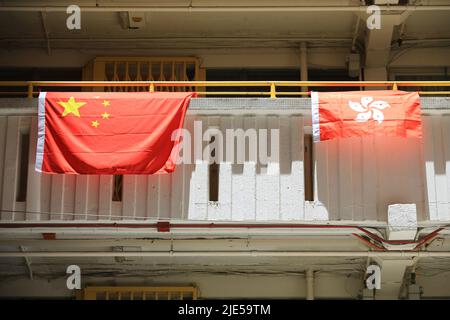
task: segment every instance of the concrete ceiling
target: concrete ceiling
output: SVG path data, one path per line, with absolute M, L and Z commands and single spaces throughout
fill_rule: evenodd
M 351 42 L 355 29 L 358 11 L 347 9 L 349 5 L 358 6 L 361 2 L 356 0 L 338 1 L 315 1 L 313 5 L 325 8 L 333 6 L 330 10 L 324 11 L 317 9 L 302 11 L 301 7 L 311 5 L 311 1 L 283 1 L 277 2 L 278 11 L 270 8 L 260 11 L 266 6 L 274 5 L 272 1 L 190 1 L 184 0 L 162 1 L 128 1 L 81 1 L 81 30 L 67 30 L 65 21 L 67 17 L 64 1 L 3 1 L 0 7 L 0 39 L 4 47 L 46 47 L 48 39 L 52 48 L 84 48 L 169 47 L 176 48 L 187 44 L 214 47 L 232 46 L 242 47 L 254 45 L 274 47 L 274 40 L 280 47 L 298 46 L 299 41 L 307 39 L 310 46 L 336 46 L 351 47 Z M 428 11 L 411 11 L 401 31 L 397 33 L 396 38 L 400 36 L 406 41 L 429 39 L 448 42 L 450 38 L 450 10 L 441 10 L 436 9 Z M 141 10 L 145 20 L 145 26 L 138 30 L 129 30 L 122 27 L 119 11 L 128 10 L 134 7 Z M 415 1 L 427 6 L 450 5 L 450 1 Z M 366 31 L 363 22 L 357 32 L 357 40 L 363 45 Z M 160 11 L 153 8 L 157 7 L 178 8 L 174 11 Z M 197 10 L 189 11 L 189 4 L 194 8 L 211 8 L 205 11 Z M 385 14 L 401 13 L 394 7 Z M 299 8 L 282 10 L 283 6 Z M 9 10 L 6 6 L 16 6 Z M 125 9 L 118 8 L 127 5 Z M 91 11 L 96 8 L 100 11 Z M 343 9 L 338 11 L 332 8 Z M 358 13 L 365 15 L 364 11 Z
M 114 277 L 164 275 L 185 273 L 248 274 L 298 274 L 311 267 L 327 272 L 350 273 L 362 274 L 367 258 L 363 257 L 279 257 L 269 256 L 256 258 L 250 255 L 240 257 L 216 256 L 166 257 L 138 257 L 37 257 L 29 258 L 34 276 L 46 278 L 59 277 L 65 274 L 65 268 L 72 263 L 81 266 L 84 274 L 91 276 L 104 275 Z M 273 250 L 280 251 L 301 250 L 305 251 L 324 250 L 342 250 L 357 251 L 366 250 L 366 246 L 353 237 L 345 236 L 330 236 L 326 237 L 310 236 L 300 237 L 251 237 L 247 239 L 232 238 L 190 239 L 171 240 L 159 239 L 95 239 L 72 239 L 48 241 L 44 240 L 10 240 L 4 239 L 0 240 L 0 252 L 16 251 L 22 246 L 21 250 L 37 252 L 56 251 L 89 252 L 89 251 L 104 252 L 117 251 L 121 252 L 132 251 L 157 251 L 166 252 L 171 250 L 179 252 L 197 250 L 217 251 L 256 250 L 268 251 Z M 1 257 L 0 262 L 0 278 L 22 277 L 28 275 L 29 270 L 23 258 L 15 258 Z
M 305 257 L 293 256 L 260 256 L 256 259 L 253 255 L 241 256 L 142 256 L 136 255 L 123 257 L 118 253 L 117 257 L 105 256 L 83 257 L 81 253 L 76 257 L 65 256 L 57 257 L 30 257 L 33 273 L 45 277 L 64 274 L 66 267 L 71 264 L 77 264 L 83 267 L 85 274 L 97 275 L 106 273 L 111 276 L 151 275 L 186 272 L 203 273 L 259 273 L 263 274 L 278 273 L 298 273 L 310 268 L 326 272 L 362 274 L 365 269 L 368 258 L 354 256 L 330 257 L 309 256 Z M 270 237 L 228 238 L 213 237 L 208 239 L 190 238 L 174 240 L 164 239 L 95 239 L 91 238 L 79 239 L 72 237 L 62 240 L 13 239 L 3 238 L 0 242 L 0 252 L 89 252 L 168 252 L 172 250 L 176 252 L 205 251 L 209 252 L 244 251 L 276 251 L 280 252 L 295 251 L 335 251 L 356 252 L 366 251 L 367 247 L 354 237 L 346 236 L 323 236 Z M 26 276 L 29 270 L 23 257 L 0 257 L 0 278 L 9 277 Z M 450 258 L 442 257 L 419 258 L 421 272 L 427 275 L 432 274 L 435 269 L 450 269 Z M 443 236 L 436 239 L 427 246 L 427 251 L 435 252 L 450 251 L 449 237 Z

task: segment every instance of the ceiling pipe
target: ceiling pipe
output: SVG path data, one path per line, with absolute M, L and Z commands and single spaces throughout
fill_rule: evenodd
M 429 43 L 443 43 L 450 42 L 450 38 L 430 38 L 428 39 L 402 39 L 402 45 L 407 44 L 412 44 Z M 395 43 L 394 41 L 393 43 Z
M 25 228 L 120 228 L 143 229 L 157 229 L 159 225 L 168 224 L 169 229 L 209 229 L 226 229 L 230 228 L 249 229 L 288 229 L 307 228 L 312 229 L 316 228 L 321 229 L 325 228 L 332 229 L 347 229 L 345 228 L 357 229 L 367 227 L 386 227 L 386 225 L 364 225 L 359 222 L 342 224 L 336 223 L 332 224 L 314 223 L 303 224 L 295 223 L 251 223 L 231 222 L 227 223 L 215 222 L 171 222 L 161 221 L 159 222 L 142 223 L 136 222 L 0 222 L 0 228 L 10 229 Z
M 184 41 L 188 42 L 197 41 L 203 42 L 208 41 L 253 41 L 257 42 L 270 41 L 284 41 L 301 42 L 305 41 L 318 42 L 351 42 L 353 38 L 339 37 L 298 37 L 294 36 L 288 37 L 263 37 L 252 36 L 246 37 L 244 36 L 240 37 L 232 36 L 234 37 L 210 36 L 199 37 L 191 36 L 181 37 L 173 36 L 175 37 L 168 36 L 164 37 L 158 36 L 153 37 L 112 37 L 108 38 L 100 37 L 72 37 L 60 38 L 56 37 L 52 38 L 52 42 L 58 41 L 85 42 L 134 42 L 138 41 L 143 42 L 160 41 Z M 15 38 L 2 37 L 0 41 L 5 42 L 17 42 L 21 41 L 25 42 L 42 42 L 47 41 L 47 38 L 25 37 Z
M 30 280 L 33 280 L 33 271 L 31 266 L 31 262 L 29 258 L 28 257 L 24 257 L 25 262 L 28 270 L 29 272 L 29 276 Z M 25 252 L 25 249 L 22 245 L 20 246 L 19 247 L 21 251 L 21 252 Z
M 45 36 L 45 40 L 47 45 L 47 54 L 51 56 L 50 34 L 49 36 L 49 33 L 46 18 L 46 13 L 41 11 L 41 20 L 43 31 Z
M 360 25 L 361 18 L 358 16 L 357 15 L 354 31 L 352 37 L 352 44 L 351 49 L 353 53 L 356 49 L 356 42 L 358 37 Z
M 438 228 L 424 237 L 417 241 L 413 240 L 386 240 L 374 233 L 360 226 L 351 225 L 303 224 L 291 224 L 269 223 L 260 224 L 256 223 L 173 223 L 166 221 L 160 221 L 160 222 L 144 224 L 140 223 L 125 223 L 121 224 L 113 223 L 0 223 L 0 228 L 10 229 L 11 228 L 114 228 L 155 229 L 160 233 L 164 234 L 169 232 L 173 229 L 233 229 L 289 229 L 350 229 L 368 237 L 373 241 L 377 242 L 382 245 L 415 245 L 414 249 L 416 250 L 426 243 L 429 242 L 439 235 L 439 233 L 445 229 L 444 227 Z
M 34 251 L 16 252 L 0 252 L 0 258 L 21 258 L 25 257 L 29 258 L 38 257 L 58 258 L 69 257 L 196 257 L 270 257 L 342 257 L 399 258 L 411 258 L 450 257 L 450 251 L 385 251 L 381 252 L 371 251 L 133 251 L 45 251 Z

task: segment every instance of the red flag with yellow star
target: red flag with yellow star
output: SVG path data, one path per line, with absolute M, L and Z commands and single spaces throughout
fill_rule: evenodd
M 180 92 L 137 92 L 133 93 L 73 92 L 44 92 L 39 95 L 38 130 L 38 138 L 36 164 L 36 171 L 47 173 L 90 174 L 142 174 L 169 173 L 174 171 L 181 135 L 180 130 L 183 126 L 185 115 L 191 98 L 196 93 Z

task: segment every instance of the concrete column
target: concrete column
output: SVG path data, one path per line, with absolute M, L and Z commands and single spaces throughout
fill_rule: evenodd
M 307 269 L 306 272 L 306 300 L 314 300 L 314 273 L 312 269 Z
M 367 35 L 365 40 L 366 52 L 365 58 L 364 79 L 366 81 L 384 81 L 388 80 L 388 74 L 387 69 L 390 62 L 391 44 L 393 33 L 395 26 L 402 24 L 406 19 L 410 13 L 394 14 L 387 14 L 383 13 L 381 16 L 380 25 L 380 29 L 367 30 Z M 364 14 L 360 17 L 363 21 L 367 21 L 368 16 Z M 382 87 L 378 87 L 376 88 L 369 88 L 372 89 L 385 89 Z
M 367 65 L 364 69 L 364 81 L 387 81 L 388 77 L 387 68 L 383 66 L 384 67 L 367 67 Z M 381 86 L 379 86 L 374 87 L 365 87 L 365 90 L 381 90 L 392 89 L 387 87 Z
M 366 67 L 364 70 L 364 80 L 367 81 L 386 81 L 388 80 L 388 76 L 386 67 Z
M 398 299 L 400 294 L 400 290 L 402 286 L 405 273 L 407 267 L 410 267 L 413 263 L 412 259 L 388 259 L 382 260 L 381 269 L 381 289 L 376 291 L 376 300 L 394 300 Z

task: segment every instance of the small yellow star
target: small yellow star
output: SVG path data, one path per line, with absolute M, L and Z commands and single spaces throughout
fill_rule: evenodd
M 74 98 L 75 97 L 70 97 L 68 101 L 67 102 L 63 102 L 61 101 L 57 103 L 62 106 L 64 109 L 62 116 L 64 117 L 71 113 L 78 117 L 80 117 L 80 114 L 78 109 L 86 104 L 86 102 L 76 102 Z
M 102 115 L 103 119 L 108 119 L 110 115 L 111 114 L 109 114 L 106 112 L 105 111 Z
M 110 105 L 110 101 L 104 100 L 102 104 L 106 107 L 108 107 Z
M 98 127 L 100 123 L 96 120 L 94 121 L 93 122 L 92 120 L 91 125 L 96 128 Z

